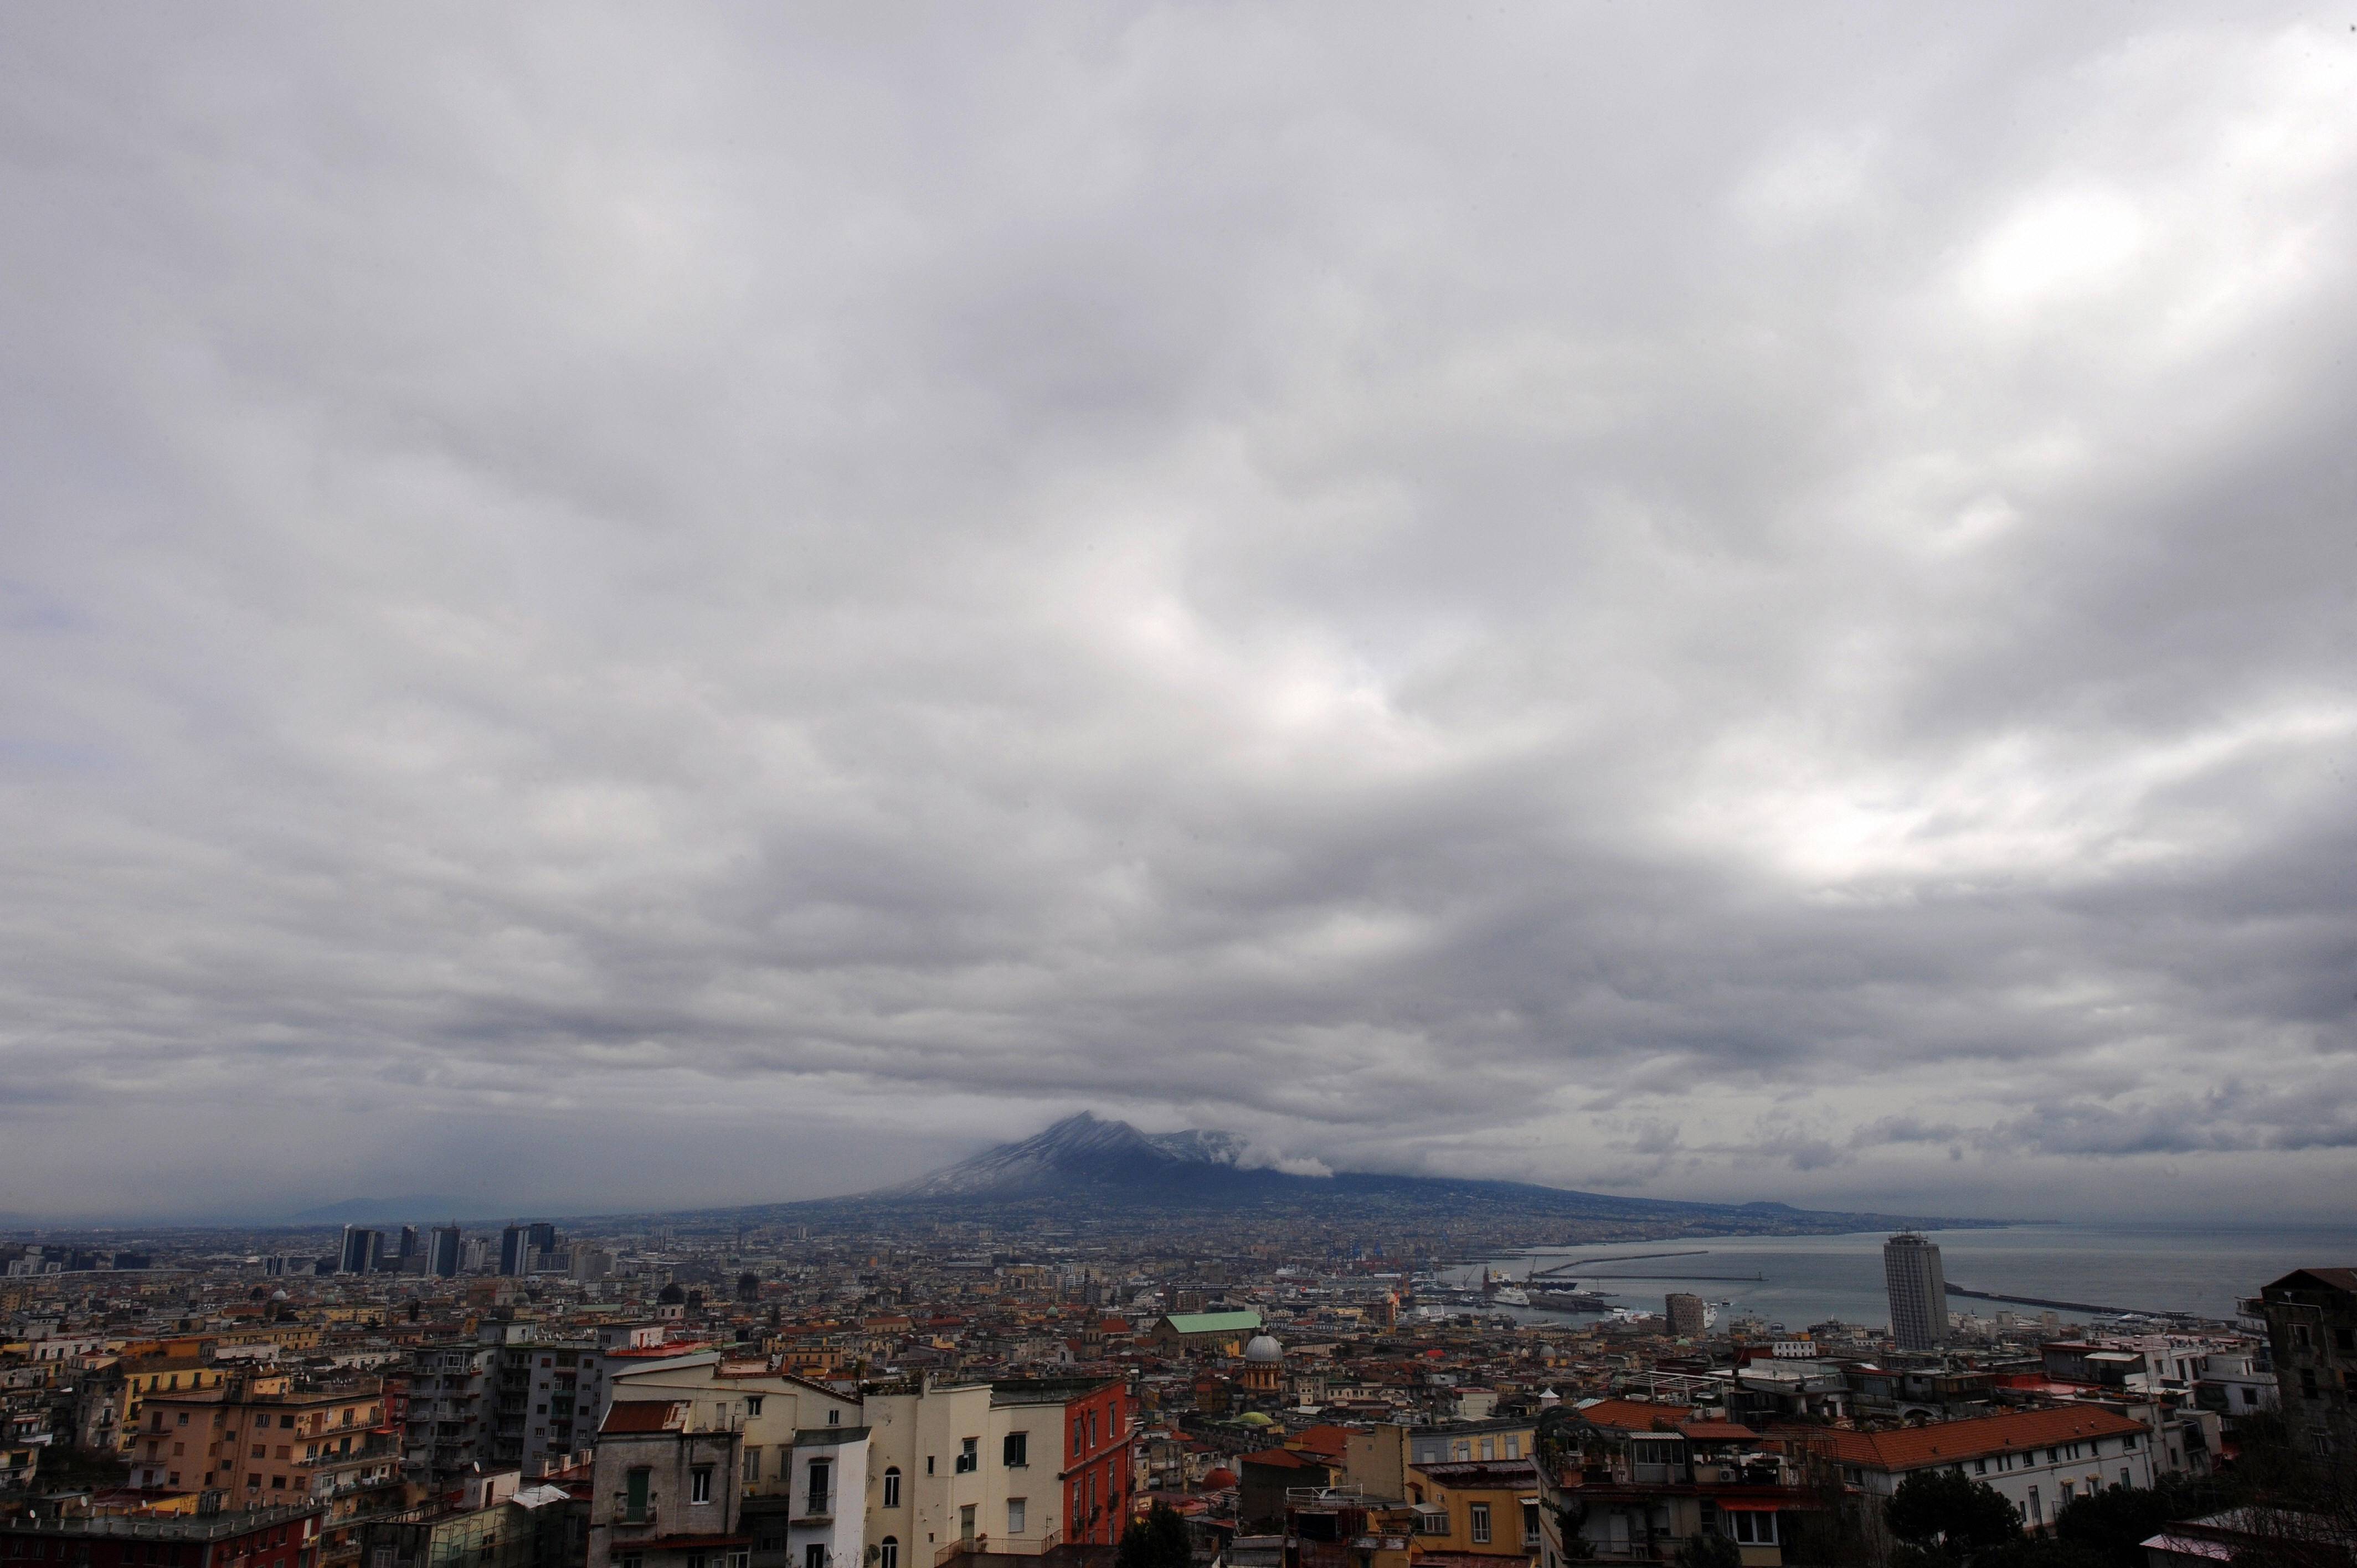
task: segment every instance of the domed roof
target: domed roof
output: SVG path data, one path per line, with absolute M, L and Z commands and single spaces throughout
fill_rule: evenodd
M 1281 1345 L 1272 1337 L 1265 1333 L 1254 1337 L 1247 1345 L 1244 1351 L 1244 1358 L 1247 1362 L 1264 1364 L 1281 1362 L 1283 1354 Z
M 1239 1483 L 1236 1473 L 1223 1466 L 1212 1469 L 1204 1477 L 1202 1486 L 1208 1489 L 1222 1489 L 1235 1487 Z
M 1247 1412 L 1237 1419 L 1240 1423 L 1255 1426 L 1263 1426 L 1274 1424 L 1274 1419 L 1261 1411 Z

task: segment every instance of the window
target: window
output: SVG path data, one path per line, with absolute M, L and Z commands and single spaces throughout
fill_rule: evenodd
M 634 1467 L 626 1472 L 624 1496 L 626 1522 L 642 1522 L 646 1518 L 650 1495 L 651 1469 L 647 1467 Z
M 744 1479 L 748 1486 L 759 1482 L 761 1463 L 763 1450 L 758 1446 L 747 1448 L 745 1455 Z
M 763 1396 L 755 1395 L 745 1398 L 745 1414 L 749 1418 L 757 1418 L 761 1415 L 763 1407 Z
M 2123 1435 L 2121 1442 L 2123 1454 L 2135 1452 L 2138 1440 L 2137 1434 L 2131 1434 Z
M 812 1542 L 805 1546 L 803 1563 L 805 1568 L 827 1568 L 827 1549 L 823 1543 Z
M 827 1412 L 826 1424 L 830 1426 L 837 1426 L 841 1424 L 842 1411 L 838 1408 L 830 1408 Z
M 976 1505 L 967 1504 L 960 1508 L 960 1539 L 970 1542 L 974 1537 L 976 1521 Z
M 1509 1434 L 1504 1439 L 1504 1456 L 1509 1460 L 1515 1460 L 1521 1458 L 1520 1446 L 1520 1439 L 1518 1434 Z
M 814 1459 L 809 1464 L 806 1479 L 806 1513 L 813 1515 L 825 1515 L 832 1512 L 832 1461 Z
M 925 1473 L 930 1476 L 935 1474 L 935 1455 L 928 1455 L 925 1459 Z
M 1002 1460 L 1004 1466 L 1010 1468 L 1025 1468 L 1028 1464 L 1028 1432 L 1014 1432 L 1006 1434 L 1003 1439 Z
M 264 1459 L 267 1457 L 267 1451 L 265 1445 L 256 1444 L 252 1447 L 250 1456 L 253 1459 Z
M 1985 1475 L 1988 1473 L 1988 1460 L 1985 1458 L 1975 1459 L 1975 1475 Z
M 896 1466 L 884 1471 L 882 1486 L 882 1506 L 888 1508 L 898 1508 L 900 1504 L 901 1473 Z
M 2066 1479 L 2060 1482 L 2060 1503 L 2066 1508 L 2075 1498 L 2075 1483 L 2072 1480 Z
M 2119 1471 L 2119 1487 L 2124 1489 L 2131 1488 L 2133 1484 L 2130 1470 L 2124 1467 Z
M 1471 1446 L 1469 1441 L 1459 1441 L 1453 1444 L 1452 1457 L 1458 1462 L 1469 1462 L 1471 1457 Z
M 2320 1397 L 2317 1378 L 2313 1369 L 2303 1368 L 2300 1371 L 2301 1396 L 2306 1399 L 2315 1400 Z
M 2028 1489 L 2028 1500 L 2030 1521 L 2034 1524 L 2042 1524 L 2045 1520 L 2039 1488 L 2033 1486 Z
M 1087 1412 L 1088 1441 L 1091 1449 L 1097 1445 L 1098 1422 L 1098 1412 L 1093 1410 Z
M 1484 1461 L 1491 1461 L 1496 1458 L 1494 1438 L 1484 1437 L 1480 1440 L 1480 1458 Z
M 897 1537 L 888 1535 L 879 1542 L 878 1568 L 899 1568 L 899 1545 Z
M 1006 1532 L 1010 1537 L 1022 1535 L 1025 1531 L 1027 1520 L 1027 1499 L 1017 1498 L 1008 1499 L 1006 1503 Z
M 962 1440 L 961 1450 L 956 1459 L 955 1471 L 960 1474 L 971 1473 L 978 1470 L 978 1437 L 968 1437 Z
M 699 1466 L 692 1468 L 690 1474 L 690 1494 L 689 1500 L 691 1504 L 708 1504 L 712 1499 L 712 1487 L 713 1467 L 709 1466 Z
M 1076 1414 L 1073 1419 L 1071 1445 L 1073 1453 L 1076 1455 L 1084 1450 L 1084 1425 L 1080 1416 Z
M 1777 1517 L 1773 1512 L 1732 1511 L 1723 1516 L 1729 1527 L 1731 1537 L 1739 1544 L 1773 1545 L 1777 1543 Z
M 1470 1505 L 1469 1509 L 1470 1540 L 1476 1544 L 1488 1544 L 1491 1539 L 1491 1506 L 1487 1503 L 1478 1502 Z

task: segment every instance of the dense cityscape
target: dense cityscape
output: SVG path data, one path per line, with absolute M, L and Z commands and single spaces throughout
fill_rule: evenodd
M 1908 1563 L 1967 1544 L 1937 1485 L 2003 1499 L 2005 1549 L 2057 1563 L 2271 1562 L 2288 1520 L 2310 1562 L 2347 1550 L 2344 1474 L 2357 1375 L 2357 1272 L 2331 1265 L 2245 1283 L 2237 1317 L 2128 1320 L 1952 1298 L 1935 1234 L 1886 1239 L 1887 1322 L 1771 1324 L 1684 1291 L 1639 1307 L 1585 1295 L 1564 1270 L 1476 1260 L 1445 1237 L 1389 1244 L 1335 1225 L 1226 1213 L 1086 1216 L 964 1202 L 835 1224 L 665 1219 L 40 1236 L 0 1246 L 6 1560 L 198 1568 L 1008 1568 L 1162 1561 L 1254 1568 L 1560 1568 L 1568 1562 Z M 1600 1242 L 1580 1264 L 1661 1256 Z

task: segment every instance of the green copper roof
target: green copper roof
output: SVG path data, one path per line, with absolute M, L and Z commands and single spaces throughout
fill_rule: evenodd
M 1226 1312 L 1169 1315 L 1166 1320 L 1175 1331 L 1183 1334 L 1206 1334 L 1258 1330 L 1262 1326 L 1262 1317 L 1255 1309 Z

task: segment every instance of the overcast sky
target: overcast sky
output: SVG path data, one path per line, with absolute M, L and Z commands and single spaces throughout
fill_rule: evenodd
M 1271 1160 L 1511 1176 L 1634 1193 L 2049 1215 L 2331 1214 L 2357 1175 L 2357 12 L 2258 5 L 1243 6 L 619 7 L 13 6 L 0 24 L 0 1210 L 54 1216 L 243 1214 L 420 1191 L 553 1211 L 810 1197 L 897 1179 L 1079 1110 L 1250 1133 Z

